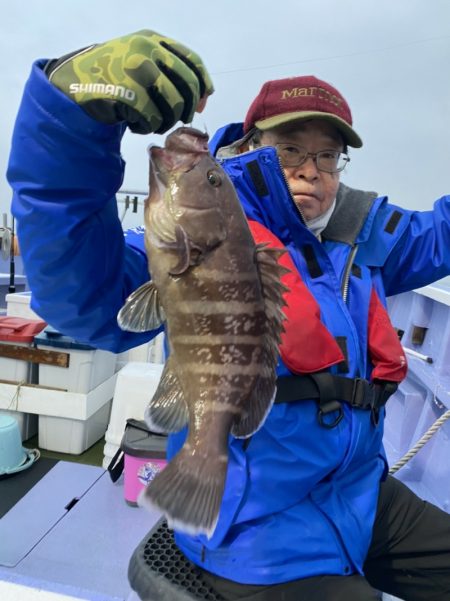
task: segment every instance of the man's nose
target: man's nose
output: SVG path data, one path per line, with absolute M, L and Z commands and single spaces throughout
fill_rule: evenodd
M 298 178 L 313 179 L 319 177 L 319 171 L 317 167 L 316 161 L 316 157 L 309 155 L 304 162 L 300 165 L 294 168 L 294 176 Z

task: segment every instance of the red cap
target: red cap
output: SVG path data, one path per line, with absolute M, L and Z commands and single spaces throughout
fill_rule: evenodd
M 313 76 L 300 76 L 269 81 L 264 84 L 249 109 L 244 124 L 244 133 L 248 132 L 255 127 L 263 131 L 289 122 L 316 119 L 322 119 L 330 122 L 340 131 L 349 147 L 362 147 L 362 140 L 352 128 L 352 115 L 348 104 L 339 91 L 325 81 L 320 80 Z

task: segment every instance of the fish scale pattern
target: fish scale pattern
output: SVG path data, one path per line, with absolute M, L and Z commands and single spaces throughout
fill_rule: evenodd
M 129 578 L 131 586 L 138 594 L 143 601 L 163 600 L 180 601 L 224 601 L 222 597 L 210 588 L 203 580 L 200 573 L 195 567 L 179 550 L 175 544 L 172 531 L 168 529 L 166 520 L 161 520 L 150 532 L 136 549 L 130 561 L 129 570 Z

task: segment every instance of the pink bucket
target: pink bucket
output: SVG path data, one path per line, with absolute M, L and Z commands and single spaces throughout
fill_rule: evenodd
M 124 494 L 125 500 L 129 505 L 137 506 L 137 499 L 140 493 L 167 464 L 166 457 L 166 445 L 167 437 L 163 435 L 153 433 L 149 431 L 145 423 L 137 420 L 128 420 L 125 432 L 122 440 L 121 447 L 124 453 Z

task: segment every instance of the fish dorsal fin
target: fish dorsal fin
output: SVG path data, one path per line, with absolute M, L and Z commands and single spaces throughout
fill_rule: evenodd
M 256 248 L 256 261 L 259 273 L 265 304 L 265 309 L 267 321 L 267 330 L 263 347 L 264 357 L 262 363 L 263 367 L 250 395 L 243 414 L 236 419 L 231 431 L 236 438 L 247 438 L 256 432 L 263 424 L 272 406 L 276 392 L 276 367 L 279 353 L 278 348 L 283 330 L 283 321 L 285 317 L 281 308 L 286 304 L 282 295 L 289 290 L 281 281 L 281 277 L 291 270 L 279 264 L 278 260 L 286 251 L 282 249 L 270 248 L 263 244 L 258 244 Z
M 126 300 L 124 305 L 118 313 L 117 321 L 121 329 L 134 332 L 143 332 L 156 329 L 165 322 L 166 319 L 164 311 L 160 303 L 159 294 L 157 289 L 152 281 L 149 281 L 133 292 Z
M 287 250 L 276 248 L 271 248 L 263 244 L 256 245 L 256 262 L 259 273 L 265 305 L 267 317 L 272 325 L 272 333 L 278 332 L 277 342 L 283 330 L 282 322 L 285 318 L 281 308 L 286 305 L 283 294 L 289 290 L 281 281 L 282 276 L 291 271 L 278 262 L 279 258 L 285 254 Z
M 151 400 L 149 405 L 145 413 L 145 420 L 151 430 L 158 433 L 162 433 L 175 432 L 181 430 L 186 424 L 188 420 L 188 410 L 175 368 L 173 359 L 170 355 L 166 363 L 157 389 Z
M 264 244 L 258 244 L 256 247 L 256 261 L 261 281 L 262 291 L 264 297 L 268 328 L 266 346 L 276 365 L 278 358 L 278 346 L 281 341 L 281 335 L 284 330 L 283 323 L 285 316 L 281 308 L 287 304 L 282 295 L 290 290 L 281 281 L 282 276 L 290 273 L 290 269 L 280 264 L 278 261 L 287 251 L 283 249 L 269 247 Z

